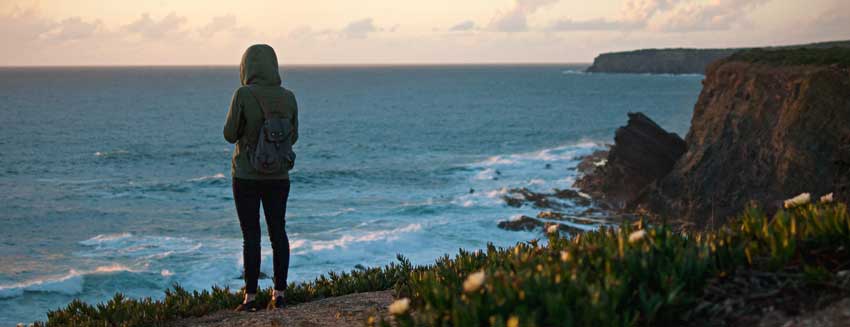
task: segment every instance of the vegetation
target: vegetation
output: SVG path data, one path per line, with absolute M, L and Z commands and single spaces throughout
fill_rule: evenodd
M 806 204 L 780 211 L 770 219 L 759 209 L 751 208 L 718 230 L 698 232 L 674 232 L 668 225 L 648 226 L 640 223 L 564 237 L 553 228 L 545 242 L 535 240 L 507 248 L 488 247 L 483 251 L 462 251 L 453 258 L 444 256 L 431 265 L 414 267 L 400 255 L 400 263 L 342 274 L 331 273 L 308 283 L 290 285 L 287 294 L 290 302 L 296 303 L 357 292 L 396 289 L 400 299 L 389 308 L 393 323 L 380 317 L 372 317 L 366 324 L 412 326 L 470 326 L 481 325 L 504 326 L 630 326 L 673 325 L 707 316 L 713 309 L 702 300 L 710 283 L 723 282 L 740 271 L 754 269 L 766 272 L 799 272 L 804 282 L 835 285 L 839 270 L 846 269 L 850 260 L 846 250 L 850 244 L 850 218 L 845 204 Z M 176 286 L 160 301 L 127 299 L 119 294 L 109 302 L 93 306 L 76 301 L 61 310 L 49 312 L 47 325 L 143 326 L 156 325 L 181 317 L 202 315 L 214 311 L 234 307 L 242 297 L 227 289 L 215 288 L 210 292 L 188 292 Z M 258 298 L 262 304 L 270 299 L 266 289 Z
M 412 272 L 410 280 L 399 285 L 401 294 L 410 298 L 410 309 L 395 315 L 397 324 L 403 326 L 484 326 L 642 326 L 677 325 L 709 315 L 711 304 L 700 301 L 706 287 L 712 281 L 733 276 L 736 271 L 753 268 L 769 272 L 784 270 L 801 271 L 800 278 L 812 283 L 828 281 L 850 262 L 845 249 L 850 243 L 850 217 L 844 204 L 806 204 L 779 212 L 771 220 L 757 208 L 748 209 L 739 217 L 718 230 L 702 232 L 674 232 L 666 225 L 644 228 L 640 225 L 608 228 L 568 238 L 553 233 L 546 244 L 534 241 L 501 250 L 491 246 L 484 252 L 462 252 L 453 259 L 444 256 L 432 266 Z M 378 324 L 387 326 L 387 322 L 378 319 Z
M 120 292 L 112 299 L 102 304 L 90 305 L 78 300 L 73 301 L 65 308 L 48 312 L 48 322 L 35 324 L 38 326 L 143 326 L 162 325 L 166 322 L 185 317 L 200 316 L 224 309 L 232 309 L 242 302 L 243 292 L 236 293 L 227 288 L 213 287 L 211 291 L 190 292 L 175 284 L 172 289 L 166 290 L 163 300 L 125 298 Z M 393 263 L 383 267 L 369 268 L 339 274 L 332 272 L 321 276 L 311 282 L 288 285 L 286 292 L 288 304 L 294 304 L 353 293 L 392 289 L 397 282 L 405 280 L 412 268 L 408 260 L 399 256 L 399 264 Z M 259 291 L 256 300 L 260 306 L 265 307 L 271 299 L 271 288 Z
M 729 61 L 740 61 L 773 65 L 829 65 L 850 66 L 850 48 L 846 47 L 833 47 L 831 48 L 800 48 L 754 49 L 741 51 L 734 54 L 727 59 Z

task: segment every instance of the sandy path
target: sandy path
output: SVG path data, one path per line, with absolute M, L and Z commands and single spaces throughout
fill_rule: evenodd
M 168 326 L 188 326 L 209 327 L 242 326 L 282 326 L 363 326 L 369 315 L 378 312 L 383 313 L 393 300 L 392 291 L 381 291 L 377 292 L 359 293 L 325 299 L 297 305 L 278 310 L 263 310 L 253 313 L 239 313 L 228 310 L 224 310 L 208 315 L 200 317 L 183 319 L 172 322 Z

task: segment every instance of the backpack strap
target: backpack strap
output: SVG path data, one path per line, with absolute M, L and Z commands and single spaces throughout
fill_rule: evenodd
M 272 112 L 266 108 L 267 105 L 263 99 L 259 97 L 253 92 L 252 87 L 253 86 L 248 86 L 247 88 L 251 94 L 255 99 L 258 103 L 260 107 L 263 114 L 265 120 L 268 120 L 272 118 Z

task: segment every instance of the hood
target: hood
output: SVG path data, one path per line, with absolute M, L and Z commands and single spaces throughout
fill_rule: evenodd
M 257 44 L 249 47 L 243 55 L 240 67 L 240 77 L 242 85 L 277 86 L 281 85 L 281 80 L 279 72 L 277 57 L 274 50 L 271 46 L 264 44 Z

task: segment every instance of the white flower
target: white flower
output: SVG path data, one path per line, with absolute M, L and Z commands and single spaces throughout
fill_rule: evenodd
M 784 201 L 784 206 L 786 209 L 791 208 L 809 203 L 811 202 L 811 198 L 810 193 L 802 193 L 790 199 Z
M 463 284 L 463 288 L 465 292 L 474 292 L 481 288 L 486 277 L 484 271 L 480 271 L 469 275 Z
M 558 232 L 558 229 L 559 225 L 557 224 L 552 224 L 547 227 L 546 232 L 549 234 L 554 234 Z
M 392 304 L 388 306 L 388 310 L 390 314 L 395 315 L 400 315 L 406 313 L 409 308 L 410 302 L 409 298 L 403 298 L 393 302 Z
M 639 231 L 632 232 L 629 236 L 628 241 L 629 243 L 633 243 L 639 241 L 644 238 L 646 234 L 646 230 L 637 230 Z
M 833 193 L 830 193 L 820 197 L 820 203 L 829 203 L 833 202 Z

